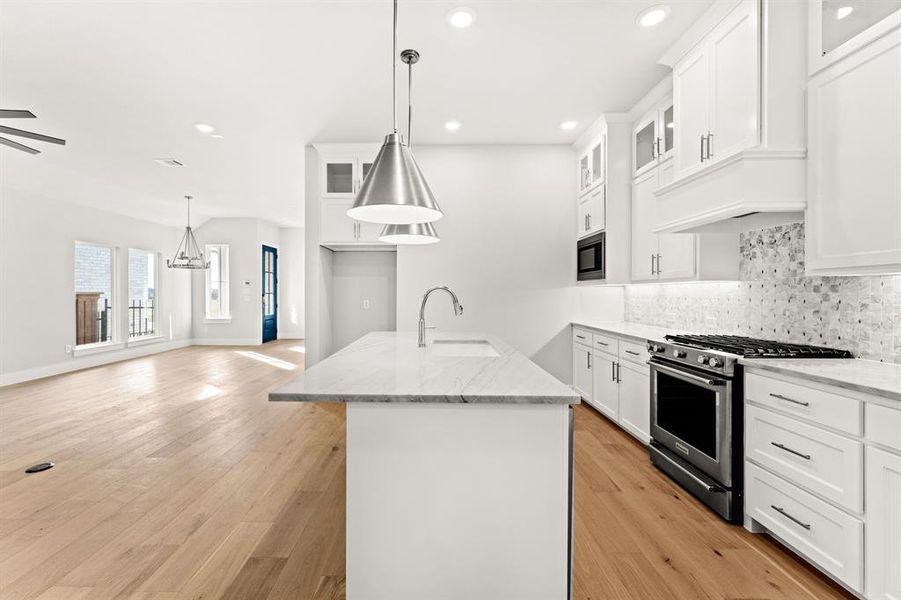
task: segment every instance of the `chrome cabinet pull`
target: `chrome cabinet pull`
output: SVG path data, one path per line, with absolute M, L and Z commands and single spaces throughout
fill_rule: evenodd
M 630 350 L 626 350 L 626 353 L 636 356 L 640 356 L 641 355 L 637 352 Z
M 587 353 L 587 368 L 590 369 L 591 369 L 592 365 L 591 360 L 591 352 Z
M 700 160 L 702 163 L 705 161 L 704 148 L 704 144 L 705 136 L 702 134 L 700 137 Z
M 804 528 L 804 529 L 809 530 L 811 529 L 811 525 L 803 522 L 795 517 L 786 512 L 783 508 L 775 505 L 771 505 L 771 508 L 780 514 Z
M 655 255 L 651 253 L 651 273 L 652 275 L 656 274 L 655 265 Z
M 707 160 L 710 160 L 714 155 L 712 148 L 712 139 L 715 135 L 708 131 L 707 138 Z
M 769 396 L 792 403 L 807 407 L 810 406 L 810 402 L 801 401 L 791 398 L 778 394 L 774 393 L 770 393 Z
M 590 230 L 591 226 L 591 216 L 590 212 L 587 216 L 587 229 Z
M 657 136 L 655 146 L 656 144 L 656 153 L 658 160 L 661 156 L 660 147 L 661 142 L 661 138 Z
M 577 334 L 576 333 L 576 338 L 583 340 L 585 339 L 585 336 Z
M 811 460 L 811 456 L 798 451 L 776 442 L 771 442 L 771 446 L 772 445 L 780 449 L 800 457 L 806 460 Z
M 656 254 L 656 271 L 658 275 L 662 273 L 661 266 L 661 254 L 657 253 L 659 254 Z
M 621 364 L 617 362 L 616 364 L 615 362 L 616 370 L 616 382 L 619 383 L 621 382 Z
M 611 381 L 616 382 L 616 364 L 615 362 L 611 362 Z
M 600 341 L 596 341 L 596 344 L 606 347 L 609 345 L 608 343 Z

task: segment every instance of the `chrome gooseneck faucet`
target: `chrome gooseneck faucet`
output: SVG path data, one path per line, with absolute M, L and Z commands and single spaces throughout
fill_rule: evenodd
M 425 347 L 425 332 L 426 328 L 425 321 L 425 310 L 428 298 L 434 292 L 438 290 L 442 290 L 448 293 L 451 297 L 453 304 L 454 313 L 458 316 L 463 315 L 463 307 L 460 303 L 455 293 L 446 286 L 437 286 L 431 288 L 426 291 L 422 299 L 419 315 L 419 324 L 418 347 Z

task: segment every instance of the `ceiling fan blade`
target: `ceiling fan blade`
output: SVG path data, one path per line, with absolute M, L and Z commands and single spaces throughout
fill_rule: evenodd
M 62 139 L 14 128 L 6 126 L 0 125 L 0 133 L 5 133 L 11 135 L 47 142 L 60 145 L 65 145 L 66 141 Z
M 26 110 L 4 109 L 0 109 L 0 118 L 37 118 L 31 111 Z
M 40 153 L 40 150 L 35 149 L 6 138 L 0 136 L 0 145 L 5 145 L 9 147 L 13 148 L 32 154 L 36 154 Z

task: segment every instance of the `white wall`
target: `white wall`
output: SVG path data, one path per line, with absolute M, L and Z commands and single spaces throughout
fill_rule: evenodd
M 332 258 L 332 280 L 331 301 L 329 305 L 333 327 L 332 350 L 340 349 L 370 331 L 393 331 L 396 327 L 396 301 L 397 283 L 396 254 L 392 252 L 335 252 Z M 368 303 L 368 308 L 364 308 L 364 302 Z
M 279 310 L 278 337 L 285 339 L 303 339 L 305 334 L 305 304 L 304 300 L 305 280 L 305 230 L 301 228 L 280 228 L 279 233 L 280 243 L 278 257 L 279 279 Z
M 27 197 L 16 191 L 4 189 L 0 198 L 0 385 L 87 367 L 190 344 L 191 330 L 191 285 L 189 273 L 165 268 L 165 260 L 175 248 L 182 233 L 182 229 L 145 222 L 108 212 L 63 202 Z M 131 248 L 161 252 L 162 261 L 158 294 L 163 341 L 85 356 L 74 357 L 66 352 L 66 344 L 75 345 L 74 278 L 74 241 L 93 242 L 118 247 L 116 304 L 121 307 L 127 290 L 127 251 Z M 127 312 L 114 307 L 121 340 L 127 337 Z
M 435 224 L 442 242 L 431 246 L 399 247 L 397 257 L 397 330 L 415 330 L 422 293 L 430 286 L 446 284 L 456 292 L 465 308 L 463 317 L 454 317 L 448 298 L 434 295 L 427 311 L 427 323 L 446 331 L 485 331 L 501 337 L 565 383 L 571 381 L 571 319 L 583 313 L 597 320 L 622 320 L 622 289 L 617 287 L 577 287 L 575 278 L 576 194 L 576 161 L 572 148 L 561 146 L 419 146 L 413 152 L 446 216 Z

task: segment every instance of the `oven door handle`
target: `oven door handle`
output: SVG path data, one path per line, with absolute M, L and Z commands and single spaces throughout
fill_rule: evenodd
M 663 365 L 659 362 L 651 361 L 650 364 L 651 368 L 658 370 L 684 380 L 703 384 L 710 387 L 719 387 L 725 385 L 725 381 L 705 377 Z

